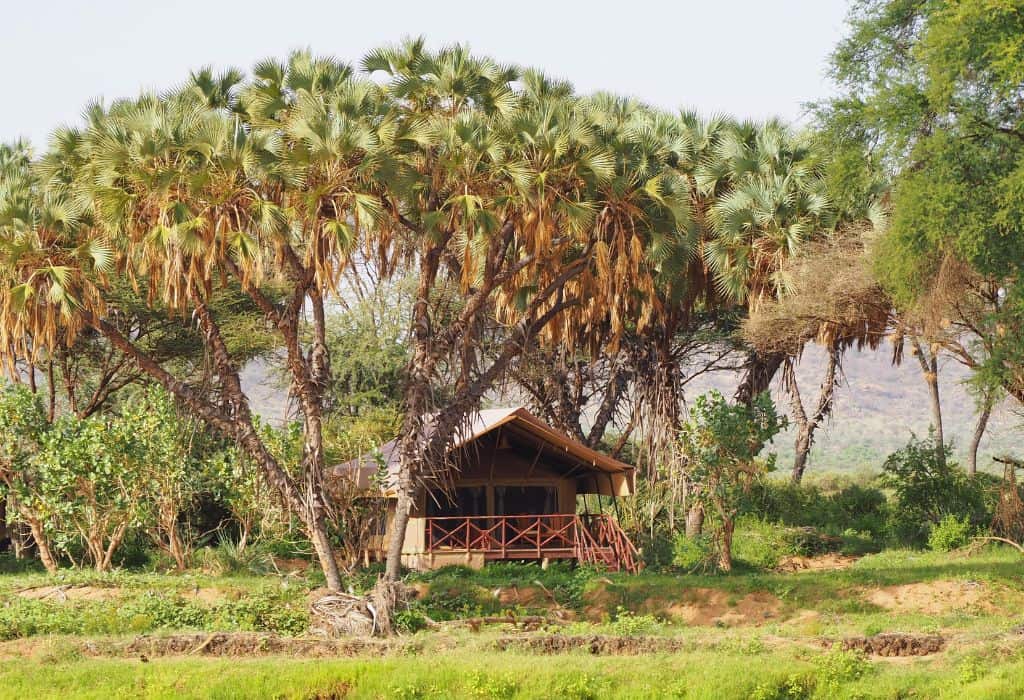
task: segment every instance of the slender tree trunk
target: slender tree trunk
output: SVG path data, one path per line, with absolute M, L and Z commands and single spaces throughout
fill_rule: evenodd
M 48 539 L 45 534 L 42 522 L 34 517 L 27 516 L 23 513 L 24 518 L 28 524 L 41 561 L 48 573 L 55 574 L 58 572 L 58 567 L 57 560 L 53 553 Z
M 795 484 L 800 484 L 805 471 L 811 446 L 811 434 L 807 424 L 797 427 L 797 433 L 794 446 L 795 451 L 793 468 L 791 475 L 791 481 Z
M 723 518 L 721 538 L 721 547 L 719 555 L 719 570 L 729 573 L 732 569 L 732 558 L 731 553 L 734 529 L 735 526 L 734 519 L 730 518 Z
M 48 397 L 47 408 L 47 416 L 48 422 L 53 423 L 55 419 L 56 403 L 56 394 L 54 364 L 52 358 L 48 360 L 47 369 L 47 393 Z
M 977 472 L 977 462 L 980 443 L 986 430 L 992 409 L 992 402 L 986 399 L 979 414 L 968 450 L 968 474 L 973 478 Z
M 936 442 L 938 465 L 945 466 L 945 445 L 938 374 L 938 353 L 933 349 L 926 352 L 919 338 L 915 336 L 912 340 L 913 346 L 928 389 L 932 416 L 932 424 Z
M 793 484 L 800 484 L 805 471 L 816 431 L 824 420 L 832 411 L 835 390 L 840 381 L 840 368 L 841 349 L 832 347 L 829 351 L 824 377 L 819 389 L 818 400 L 809 416 L 805 410 L 798 384 L 793 358 L 787 358 L 784 363 L 782 379 L 784 388 L 790 399 L 790 416 L 796 428 L 796 434 L 794 440 L 794 462 L 791 477 Z
M 386 559 L 385 580 L 392 582 L 398 581 L 401 575 L 401 559 L 405 536 L 413 504 L 413 499 L 410 494 L 411 488 L 400 486 L 398 490 L 395 514 L 392 522 L 391 533 Z M 409 478 L 403 475 L 399 483 Z

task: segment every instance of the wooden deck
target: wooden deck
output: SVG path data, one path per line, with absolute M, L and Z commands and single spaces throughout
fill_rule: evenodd
M 426 553 L 463 553 L 482 555 L 486 560 L 557 559 L 575 559 L 581 562 L 602 565 L 611 570 L 635 573 L 638 569 L 637 550 L 613 518 L 603 515 L 556 514 L 551 515 L 426 517 Z

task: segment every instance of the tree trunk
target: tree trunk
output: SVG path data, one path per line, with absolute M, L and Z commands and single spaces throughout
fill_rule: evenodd
M 187 567 L 187 550 L 177 522 L 177 518 L 175 518 L 167 523 L 168 551 L 175 562 L 175 567 L 178 572 L 184 572 Z
M 330 541 L 325 520 L 321 518 L 318 522 L 314 522 L 308 525 L 310 538 L 327 582 L 327 587 L 333 591 L 342 591 L 342 581 L 339 568 Z
M 41 561 L 48 573 L 52 574 L 56 574 L 58 570 L 58 565 L 47 538 L 41 521 L 33 517 L 26 517 L 25 519 L 28 523 Z
M 790 399 L 790 416 L 796 428 L 794 443 L 794 462 L 791 477 L 792 483 L 799 484 L 804 474 L 816 431 L 822 422 L 832 411 L 835 390 L 841 379 L 840 365 L 841 351 L 838 347 L 830 348 L 824 376 L 819 390 L 817 402 L 809 416 L 805 410 L 799 388 L 793 358 L 787 358 L 784 363 L 782 379 L 784 388 Z
M 773 352 L 764 355 L 753 351 L 748 356 L 747 365 L 742 379 L 734 396 L 735 402 L 750 405 L 758 395 L 769 389 L 772 381 L 786 357 L 784 353 Z
M 932 416 L 932 425 L 936 442 L 937 462 L 940 466 L 945 466 L 945 445 L 938 375 L 938 354 L 933 348 L 926 352 L 919 338 L 913 337 L 912 343 L 928 389 Z
M 811 446 L 811 433 L 809 424 L 798 426 L 795 442 L 795 449 L 794 462 L 791 477 L 792 484 L 800 484 L 805 471 Z
M 398 491 L 395 514 L 392 522 L 391 535 L 386 561 L 385 580 L 389 582 L 397 582 L 401 576 L 401 560 L 406 530 L 411 512 L 413 501 L 408 489 L 399 487 Z
M 730 572 L 732 568 L 731 550 L 734 530 L 734 518 L 723 518 L 721 538 L 721 547 L 719 555 L 719 569 L 724 572 Z
M 992 409 L 992 405 L 990 401 L 986 399 L 979 414 L 973 435 L 968 450 L 968 472 L 969 476 L 974 477 L 977 472 L 977 462 L 978 452 L 981 440 L 985 432 Z
M 705 516 L 703 505 L 699 504 L 694 505 L 688 510 L 686 518 L 685 533 L 689 539 L 693 539 L 702 535 Z

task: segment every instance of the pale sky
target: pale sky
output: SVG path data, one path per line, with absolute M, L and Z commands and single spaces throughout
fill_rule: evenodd
M 801 104 L 829 95 L 826 59 L 843 32 L 847 0 L 616 0 L 513 0 L 504 3 L 461 0 L 399 0 L 353 3 L 341 0 L 4 0 L 0 47 L 7 96 L 0 112 L 0 141 L 29 137 L 37 149 L 44 146 L 51 130 L 60 124 L 77 123 L 87 101 L 137 95 L 142 89 L 162 89 L 181 82 L 191 69 L 204 66 L 249 68 L 256 60 L 306 47 L 356 64 L 367 50 L 412 35 L 424 35 L 433 46 L 459 42 L 503 62 L 533 66 L 574 83 L 579 92 L 601 90 L 630 95 L 667 109 L 690 107 L 704 113 L 721 112 L 743 117 L 799 120 L 805 116 Z

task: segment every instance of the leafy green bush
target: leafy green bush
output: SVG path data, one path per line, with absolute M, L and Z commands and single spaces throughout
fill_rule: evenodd
M 243 574 L 262 575 L 270 573 L 274 570 L 271 556 L 264 549 L 253 546 L 242 547 L 227 538 L 222 538 L 216 547 L 205 547 L 196 552 L 196 559 L 200 569 L 211 575 L 218 576 Z
M 634 541 L 638 546 L 640 550 L 645 569 L 655 571 L 663 571 L 673 566 L 675 555 L 675 546 L 674 539 L 668 535 L 660 532 L 656 533 L 652 536 L 648 531 L 634 537 Z
M 678 534 L 675 540 L 673 551 L 673 565 L 687 571 L 713 566 L 713 557 L 712 544 L 707 537 L 688 538 L 683 534 Z
M 819 694 L 825 697 L 834 697 L 845 682 L 855 680 L 863 676 L 870 668 L 870 664 L 863 653 L 858 650 L 843 650 L 836 645 L 828 652 L 817 658 L 816 663 L 816 687 Z
M 991 520 L 985 493 L 980 480 L 972 479 L 955 463 L 951 461 L 950 448 L 944 445 L 945 459 L 941 461 L 938 456 L 938 446 L 933 436 L 923 440 L 912 438 L 905 447 L 892 454 L 883 465 L 882 484 L 893 491 L 895 504 L 890 516 L 891 535 L 906 545 L 921 546 L 927 542 L 931 528 L 949 514 L 964 519 L 978 527 Z
M 488 674 L 477 671 L 469 678 L 469 687 L 472 697 L 496 700 L 503 700 L 514 697 L 518 689 L 518 684 L 512 676 L 504 674 L 500 675 Z
M 966 516 L 960 517 L 950 514 L 942 518 L 938 524 L 932 524 L 928 538 L 928 547 L 934 551 L 950 551 L 966 545 L 971 539 L 973 528 Z
M 658 619 L 651 615 L 638 615 L 623 607 L 618 605 L 613 619 L 609 625 L 612 633 L 616 635 L 633 636 L 651 633 L 661 628 L 662 624 Z
M 796 484 L 762 478 L 751 490 L 745 499 L 742 510 L 744 514 L 791 526 L 813 527 L 829 535 L 838 536 L 847 530 L 871 533 L 872 539 L 880 539 L 886 533 L 888 506 L 885 494 L 879 489 L 855 483 L 846 485 L 831 491 L 811 483 Z
M 114 600 L 61 602 L 14 597 L 0 609 L 0 640 L 4 640 L 51 634 L 92 635 L 132 634 L 163 630 L 263 631 L 291 635 L 303 633 L 308 627 L 308 613 L 303 599 L 291 600 L 276 594 L 255 593 L 238 600 L 229 600 L 206 606 L 197 601 L 164 592 L 145 591 Z
M 816 685 L 814 677 L 806 674 L 793 673 L 758 684 L 750 695 L 751 700 L 801 700 L 812 697 Z
M 744 517 L 738 522 L 734 542 L 734 554 L 737 560 L 755 568 L 775 568 L 782 556 L 797 553 L 793 544 L 793 536 L 789 529 L 784 526 L 756 518 Z

